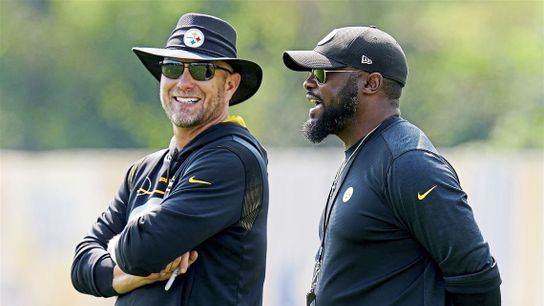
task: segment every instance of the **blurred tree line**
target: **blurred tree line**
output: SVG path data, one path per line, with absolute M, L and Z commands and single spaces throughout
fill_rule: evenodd
M 163 47 L 180 14 L 192 11 L 216 15 L 229 21 L 238 31 L 238 56 L 259 62 L 265 72 L 261 90 L 247 102 L 231 108 L 231 113 L 243 115 L 251 129 L 266 146 L 293 146 L 308 145 L 300 133 L 301 125 L 307 118 L 310 105 L 305 98 L 302 83 L 307 74 L 291 72 L 283 66 L 281 56 L 284 49 L 310 49 L 335 27 L 354 25 L 375 25 L 393 35 L 403 47 L 407 55 L 410 70 L 408 82 L 401 99 L 403 116 L 422 128 L 438 147 L 482 143 L 497 148 L 544 148 L 544 1 L 225 1 L 104 1 L 0 0 L 0 148 L 34 150 L 69 148 L 157 148 L 167 146 L 171 133 L 171 127 L 160 106 L 157 83 L 130 50 L 135 46 Z M 329 139 L 323 145 L 337 145 L 337 140 Z

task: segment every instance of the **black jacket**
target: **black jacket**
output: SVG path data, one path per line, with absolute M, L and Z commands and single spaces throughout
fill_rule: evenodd
M 173 142 L 168 149 L 159 151 L 145 157 L 130 168 L 114 200 L 93 226 L 91 231 L 77 247 L 72 269 L 72 281 L 75 288 L 81 292 L 101 296 L 117 295 L 111 286 L 114 262 L 106 250 L 108 241 L 115 235 L 120 234 L 119 240 L 115 247 L 117 262 L 122 270 L 130 274 L 143 276 L 159 271 L 175 258 L 190 250 L 198 251 L 199 257 L 186 274 L 178 276 L 169 292 L 164 290 L 165 281 L 145 286 L 118 297 L 116 305 L 261 305 L 266 259 L 266 226 L 268 203 L 268 183 L 266 169 L 267 160 L 265 151 L 247 129 L 235 123 L 222 123 L 208 129 L 198 136 L 178 153 Z

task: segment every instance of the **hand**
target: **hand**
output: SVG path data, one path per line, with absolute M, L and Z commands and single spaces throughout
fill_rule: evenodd
M 198 258 L 198 254 L 195 250 L 188 252 L 185 253 L 181 256 L 177 258 L 172 262 L 167 265 L 164 269 L 159 272 L 160 276 L 168 275 L 167 279 L 178 266 L 180 269 L 180 274 L 184 274 L 188 270 L 189 266 L 193 264 L 197 259 Z
M 170 263 L 162 270 L 144 277 L 127 274 L 116 265 L 113 271 L 113 277 L 112 286 L 115 291 L 119 294 L 127 293 L 139 287 L 159 281 L 163 281 L 168 279 L 174 270 L 178 267 L 180 267 L 180 274 L 186 273 L 186 272 L 190 265 L 196 261 L 198 257 L 198 252 L 194 251 L 187 252 L 180 256 Z

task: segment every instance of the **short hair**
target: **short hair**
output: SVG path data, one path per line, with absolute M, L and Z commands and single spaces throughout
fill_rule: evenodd
M 400 104 L 399 98 L 400 99 L 402 93 L 403 85 L 402 85 L 396 81 L 390 79 L 384 78 L 383 79 L 383 83 L 382 88 L 386 96 L 391 100 L 391 104 L 397 108 L 399 108 Z

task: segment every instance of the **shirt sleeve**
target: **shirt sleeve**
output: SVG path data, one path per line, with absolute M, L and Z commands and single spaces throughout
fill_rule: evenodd
M 204 241 L 228 227 L 239 222 L 242 210 L 245 182 L 244 167 L 242 162 L 237 155 L 224 148 L 216 148 L 202 153 L 188 167 L 184 174 L 176 180 L 176 187 L 163 201 L 160 206 L 146 214 L 130 222 L 122 233 L 116 247 L 116 253 L 119 266 L 125 272 L 136 275 L 147 275 L 161 270 L 172 260 L 186 252 L 194 249 Z
M 436 262 L 443 273 L 447 291 L 454 294 L 475 294 L 489 292 L 497 288 L 501 282 L 497 265 L 491 256 L 488 244 L 484 241 L 467 200 L 467 195 L 461 188 L 457 175 L 449 163 L 439 156 L 426 151 L 414 150 L 403 154 L 394 160 L 388 172 L 387 185 L 386 189 L 395 215 L 399 221 L 423 246 Z
M 108 242 L 116 235 L 121 232 L 126 223 L 126 217 L 127 203 L 130 191 L 129 182 L 129 177 L 133 171 L 135 165 L 133 165 L 128 172 L 116 195 L 106 210 L 101 214 L 93 225 L 89 234 L 77 245 L 71 269 L 71 277 L 74 288 L 80 292 L 97 296 L 108 297 L 117 295 L 112 286 L 113 273 L 113 269 L 116 265 L 107 250 Z

